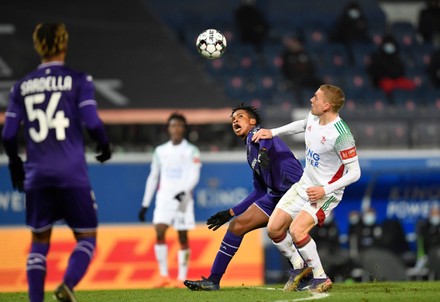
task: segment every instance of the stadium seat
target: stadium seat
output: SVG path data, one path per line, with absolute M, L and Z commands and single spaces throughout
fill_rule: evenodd
M 412 126 L 412 131 L 411 135 L 412 141 L 412 146 L 416 148 L 432 148 L 440 144 L 440 122 L 432 120 L 433 121 L 419 121 L 415 122 Z
M 341 44 L 330 44 L 330 43 L 326 46 L 326 50 L 323 53 L 324 60 L 325 66 L 329 67 L 329 68 L 333 67 L 334 68 L 336 72 L 341 73 L 347 68 L 350 66 L 350 59 L 347 50 L 345 46 Z
M 353 45 L 353 50 L 354 66 L 356 67 L 365 69 L 370 63 L 370 58 L 372 53 L 376 50 L 377 46 L 373 44 L 365 43 L 363 44 L 357 44 Z
M 407 123 L 403 121 L 393 122 L 394 121 L 389 121 L 386 126 L 386 131 L 388 131 L 388 141 L 386 145 L 389 148 L 394 148 L 398 149 L 405 148 L 409 145 L 410 137 L 410 130 Z
M 394 105 L 399 108 L 402 109 L 406 109 L 406 111 L 411 112 L 415 112 L 418 106 L 423 106 L 423 101 L 419 94 L 417 89 L 411 90 L 406 90 L 397 89 L 392 92 L 393 101 Z
M 402 49 L 410 48 L 414 47 L 417 43 L 416 35 L 416 31 L 414 27 L 411 22 L 407 21 L 397 21 L 391 24 L 391 32 Z
M 224 90 L 228 97 L 232 99 L 233 100 L 240 100 L 246 93 L 246 79 L 240 76 L 232 76 L 228 77 L 225 77 L 223 80 L 224 86 Z
M 314 50 L 320 50 L 325 49 L 328 44 L 328 37 L 327 33 L 325 29 L 318 26 L 314 26 L 312 27 L 308 27 L 303 30 L 304 40 L 304 44 L 307 49 L 311 51 Z
M 384 131 L 386 128 L 387 122 L 385 121 L 375 122 L 377 121 L 360 121 L 356 122 L 350 122 L 350 128 L 356 140 L 356 144 L 358 148 L 373 148 L 376 146 L 386 146 L 389 138 L 388 135 L 388 131 Z

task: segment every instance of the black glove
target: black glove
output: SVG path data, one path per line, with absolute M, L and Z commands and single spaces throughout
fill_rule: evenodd
M 233 217 L 230 213 L 230 212 L 229 208 L 228 210 L 218 212 L 214 215 L 210 217 L 207 221 L 208 228 L 213 230 L 214 231 L 216 230 L 231 219 Z
M 183 191 L 179 192 L 178 194 L 176 194 L 174 198 L 176 199 L 180 202 L 182 202 L 184 198 L 186 193 Z
M 110 145 L 111 144 L 100 145 L 98 144 L 96 148 L 96 153 L 98 153 L 98 155 L 96 157 L 97 160 L 102 163 L 106 161 L 111 158 L 112 152 Z
M 268 168 L 270 164 L 270 160 L 266 149 L 264 148 L 263 148 L 259 150 L 258 155 L 258 162 L 260 167 L 264 169 L 266 169 Z
M 138 217 L 139 221 L 144 222 L 145 220 L 145 215 L 148 210 L 148 207 L 141 207 L 140 211 L 139 209 Z
M 24 167 L 22 159 L 18 156 L 18 157 L 9 160 L 9 164 L 8 165 L 13 188 L 18 190 L 19 192 L 23 192 L 24 190 L 24 184 L 25 174 Z

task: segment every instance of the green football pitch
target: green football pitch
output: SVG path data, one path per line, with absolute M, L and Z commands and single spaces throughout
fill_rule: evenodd
M 295 292 L 283 293 L 281 284 L 255 287 L 224 287 L 220 291 L 208 292 L 197 292 L 186 289 L 165 289 L 131 290 L 77 291 L 76 296 L 79 302 L 133 302 L 150 301 L 158 302 L 162 301 L 177 302 L 200 302 L 227 301 L 250 302 L 270 302 L 321 301 L 326 302 L 335 301 L 339 302 L 344 301 L 388 301 L 440 301 L 440 281 L 422 281 L 418 282 L 376 282 L 345 284 L 341 283 L 335 284 L 329 292 L 321 294 L 312 294 L 308 292 Z M 27 293 L 22 292 L 18 293 L 0 293 L 0 302 L 14 302 L 27 301 Z M 47 292 L 45 302 L 54 301 L 52 293 Z

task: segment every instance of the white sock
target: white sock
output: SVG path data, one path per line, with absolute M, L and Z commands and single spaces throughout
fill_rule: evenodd
M 168 246 L 165 244 L 155 244 L 154 248 L 156 260 L 157 260 L 159 267 L 159 272 L 161 276 L 168 277 Z
M 304 267 L 304 261 L 301 257 L 293 243 L 293 241 L 289 233 L 287 231 L 286 233 L 286 237 L 281 241 L 276 243 L 272 241 L 273 243 L 277 248 L 291 263 L 294 269 L 299 269 Z
M 178 275 L 177 279 L 181 281 L 183 281 L 186 279 L 188 270 L 190 253 L 190 249 L 185 249 L 183 250 L 179 250 L 178 253 Z
M 298 249 L 299 252 L 308 265 L 308 266 L 312 268 L 314 278 L 325 278 L 327 277 L 324 270 L 322 265 L 317 251 L 317 247 L 315 241 L 311 238 L 310 242 L 301 248 Z

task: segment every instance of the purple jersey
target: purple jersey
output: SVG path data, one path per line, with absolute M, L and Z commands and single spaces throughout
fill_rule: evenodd
M 26 143 L 25 190 L 52 187 L 57 187 L 61 188 L 90 186 L 84 152 L 83 125 L 91 132 L 95 140 L 102 144 L 109 143 L 104 128 L 97 114 L 96 102 L 94 98 L 94 86 L 91 76 L 68 68 L 61 62 L 51 62 L 40 65 L 37 70 L 30 73 L 14 85 L 11 91 L 3 133 L 3 137 L 7 154 L 11 157 L 16 150 L 13 142 L 18 132 L 20 123 L 23 123 Z
M 257 143 L 252 141 L 252 137 L 260 128 L 254 128 L 247 136 L 245 141 L 247 149 L 247 161 L 253 171 L 253 177 L 254 191 L 240 203 L 233 208 L 234 213 L 237 215 L 243 212 L 254 202 L 259 202 L 258 206 L 266 212 L 269 216 L 276 204 L 285 192 L 295 183 L 299 181 L 303 173 L 303 169 L 301 164 L 289 148 L 279 137 L 275 137 L 268 139 L 261 140 Z M 264 169 L 259 166 L 258 159 L 258 153 L 261 148 L 266 148 L 270 160 L 270 164 L 268 168 Z

